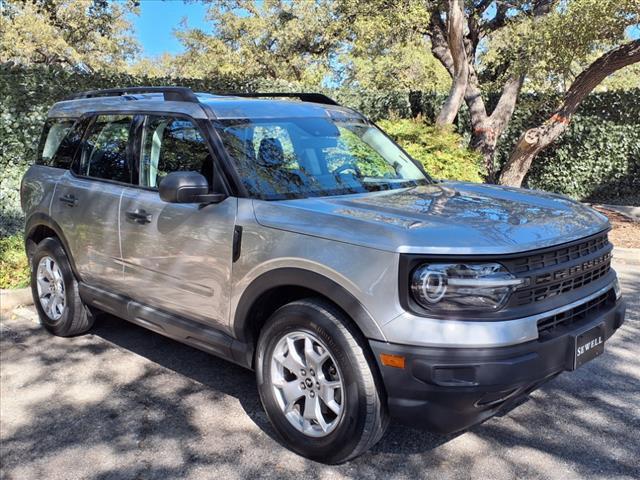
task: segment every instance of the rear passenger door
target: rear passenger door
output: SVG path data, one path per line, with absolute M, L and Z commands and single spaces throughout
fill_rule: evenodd
M 211 187 L 214 177 L 214 157 L 203 134 L 196 123 L 190 119 L 167 115 L 150 115 L 143 117 L 138 133 L 136 149 L 138 162 L 135 174 L 137 186 L 124 189 L 120 210 L 120 229 L 126 282 L 131 297 L 142 303 L 180 316 L 202 321 L 218 328 L 226 327 L 228 317 L 233 236 L 237 204 L 237 199 L 231 197 L 218 204 L 203 205 L 193 204 L 175 204 L 163 202 L 159 196 L 158 187 L 164 175 L 177 171 L 195 171 L 205 175 Z
M 132 176 L 131 165 L 132 157 L 131 138 L 133 115 L 110 114 L 96 116 L 87 120 L 88 126 L 71 169 L 59 180 L 52 203 L 52 216 L 58 222 L 65 234 L 74 260 L 82 280 L 88 284 L 120 292 L 123 288 L 123 271 L 118 226 L 119 204 L 123 186 L 131 183 Z

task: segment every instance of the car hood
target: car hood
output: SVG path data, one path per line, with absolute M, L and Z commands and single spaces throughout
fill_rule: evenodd
M 445 182 L 412 188 L 364 194 L 279 201 L 254 201 L 255 218 L 263 226 L 384 250 L 405 253 L 450 254 L 503 254 L 527 251 L 572 241 L 608 229 L 609 223 L 605 216 L 582 204 L 560 195 L 537 191 L 491 185 L 456 182 Z

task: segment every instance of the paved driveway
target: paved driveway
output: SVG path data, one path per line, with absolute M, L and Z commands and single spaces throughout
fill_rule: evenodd
M 199 479 L 293 478 L 509 478 L 640 478 L 640 264 L 617 263 L 630 309 L 627 323 L 607 345 L 606 354 L 571 374 L 565 374 L 533 393 L 530 400 L 511 412 L 456 436 L 441 436 L 394 425 L 374 449 L 355 461 L 336 467 L 318 464 L 294 455 L 277 442 L 261 408 L 251 372 L 112 317 L 103 318 L 90 335 L 72 339 L 50 337 L 37 326 L 33 309 L 23 309 L 1 322 L 1 389 L 0 393 L 1 479 L 74 478 Z

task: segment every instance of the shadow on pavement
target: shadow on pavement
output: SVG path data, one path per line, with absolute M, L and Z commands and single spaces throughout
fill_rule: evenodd
M 509 478 L 527 477 L 550 478 L 640 478 L 640 357 L 636 354 L 640 341 L 639 296 L 636 286 L 629 293 L 631 318 L 607 345 L 605 355 L 570 374 L 562 375 L 535 392 L 527 403 L 501 417 L 494 418 L 461 435 L 443 436 L 394 425 L 372 451 L 349 463 L 331 468 L 298 457 L 274 441 L 274 433 L 260 405 L 253 373 L 235 365 L 110 316 L 102 316 L 90 335 L 69 339 L 52 338 L 33 322 L 2 320 L 0 359 L 2 368 L 2 478 L 238 478 L 274 477 L 279 478 L 362 477 Z M 640 285 L 640 274 L 628 271 L 624 277 L 635 286 Z

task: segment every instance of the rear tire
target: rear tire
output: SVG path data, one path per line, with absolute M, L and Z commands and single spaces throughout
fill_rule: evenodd
M 36 246 L 31 259 L 31 288 L 35 306 L 38 312 L 41 324 L 52 334 L 65 337 L 74 336 L 84 333 L 90 329 L 94 322 L 94 316 L 88 307 L 81 301 L 78 290 L 78 283 L 74 275 L 66 254 L 59 241 L 53 238 L 46 238 Z
M 320 299 L 306 299 L 287 304 L 276 311 L 267 322 L 260 335 L 256 353 L 256 374 L 261 401 L 272 424 L 288 448 L 305 457 L 330 464 L 341 463 L 359 456 L 380 440 L 388 424 L 388 416 L 383 396 L 365 340 L 342 312 L 331 304 Z

